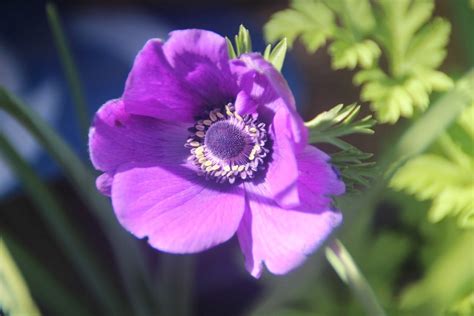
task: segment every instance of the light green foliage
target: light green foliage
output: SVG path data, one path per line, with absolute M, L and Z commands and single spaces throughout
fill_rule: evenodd
M 409 161 L 396 173 L 391 182 L 392 187 L 399 190 L 404 190 L 421 200 L 433 200 L 428 217 L 431 222 L 437 222 L 448 216 L 457 216 L 459 226 L 474 228 L 474 126 L 474 103 L 464 111 L 458 121 L 450 128 L 448 132 L 441 136 L 437 143 L 438 152 L 433 152 L 419 156 Z
M 378 0 L 379 5 L 377 17 L 377 30 L 373 35 L 381 45 L 388 60 L 388 73 L 378 68 L 378 73 L 369 75 L 362 72 L 355 77 L 355 82 L 363 85 L 361 96 L 362 100 L 371 102 L 372 108 L 376 111 L 378 120 L 382 122 L 394 123 L 401 117 L 411 117 L 415 110 L 422 111 L 426 109 L 429 103 L 429 96 L 432 91 L 442 91 L 448 89 L 452 86 L 452 80 L 442 72 L 436 70 L 444 59 L 446 54 L 445 47 L 449 39 L 450 27 L 448 22 L 440 18 L 430 20 L 434 6 L 433 0 L 402 0 L 398 1 Z
M 445 47 L 449 38 L 450 26 L 448 22 L 440 18 L 431 19 L 434 6 L 433 0 L 377 0 L 372 5 L 369 1 L 343 0 L 293 0 L 290 8 L 276 13 L 265 26 L 265 32 L 268 42 L 287 36 L 290 45 L 299 37 L 310 52 L 314 52 L 328 40 L 333 41 L 329 46 L 333 69 L 353 69 L 357 67 L 363 68 L 354 76 L 354 82 L 362 86 L 361 99 L 370 103 L 376 114 L 376 118 L 382 123 L 396 123 L 400 117 L 411 117 L 415 111 L 423 111 L 428 107 L 430 94 L 434 91 L 443 91 L 452 87 L 452 80 L 445 74 L 437 70 L 446 55 Z M 382 50 L 388 65 L 388 70 L 381 66 L 379 60 Z
M 290 46 L 293 44 L 296 38 L 300 37 L 308 50 L 313 52 L 325 44 L 326 40 L 332 36 L 335 30 L 335 17 L 332 11 L 322 1 L 304 0 L 293 0 L 290 8 L 276 13 L 269 22 L 265 25 L 264 30 L 266 37 L 269 42 L 273 42 L 279 39 L 286 37 Z
M 371 115 L 366 116 L 360 119 L 357 117 L 360 111 L 360 106 L 354 104 L 347 106 L 340 104 L 325 112 L 321 113 L 305 124 L 310 130 L 310 143 L 327 143 L 337 147 L 340 151 L 331 155 L 332 163 L 337 167 L 340 172 L 348 190 L 351 191 L 360 186 L 367 186 L 372 175 L 374 163 L 366 161 L 373 155 L 368 153 L 363 152 L 341 139 L 341 137 L 353 134 L 373 134 L 372 127 L 375 123 Z
M 464 232 L 458 232 L 457 236 L 450 243 L 448 248 L 441 252 L 427 265 L 425 274 L 422 279 L 412 284 L 402 292 L 400 303 L 401 309 L 408 312 L 412 315 L 445 315 L 448 310 L 471 291 L 474 280 L 474 258 L 472 255 L 472 248 L 474 244 L 474 235 L 472 231 L 466 231 Z
M 3 311 L 12 316 L 24 316 L 22 315 L 34 316 L 41 315 L 35 304 L 31 298 L 28 288 L 6 246 L 2 238 L 0 238 L 0 311 Z
M 229 38 L 226 37 L 226 41 L 228 50 L 229 57 L 232 59 L 237 58 L 243 54 L 252 52 L 252 43 L 250 34 L 249 30 L 242 25 L 240 25 L 239 31 L 237 35 L 235 35 L 235 48 L 234 46 Z M 287 49 L 287 42 L 286 38 L 284 38 L 272 48 L 271 44 L 268 44 L 262 56 L 268 61 L 280 72 L 284 62 Z
M 473 291 L 457 302 L 449 309 L 448 314 L 448 315 L 453 316 L 469 316 L 474 315 L 474 291 Z

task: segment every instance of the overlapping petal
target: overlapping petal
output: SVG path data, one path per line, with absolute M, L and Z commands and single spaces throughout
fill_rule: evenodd
M 300 208 L 292 209 L 283 209 L 271 199 L 270 189 L 267 183 L 246 183 L 247 207 L 238 231 L 238 238 L 245 257 L 247 270 L 255 277 L 259 277 L 265 264 L 269 271 L 276 274 L 284 274 L 301 264 L 310 253 L 319 246 L 342 220 L 342 215 L 332 208 L 330 196 L 344 193 L 344 185 L 327 162 L 327 156 L 315 148 L 308 146 L 303 153 L 298 156 L 298 165 L 299 173 L 298 184 L 301 202 Z
M 166 122 L 143 116 L 132 115 L 126 112 L 122 100 L 118 99 L 108 102 L 100 108 L 95 117 L 89 133 L 89 147 L 90 157 L 96 169 L 112 173 L 122 164 L 132 162 L 151 162 L 160 163 L 185 161 L 188 152 L 183 145 L 187 138 L 188 133 L 186 124 Z
M 159 40 L 149 40 L 137 56 L 127 81 L 123 97 L 126 109 L 129 113 L 153 117 L 165 120 L 192 122 L 195 116 L 200 115 L 208 107 L 220 106 L 232 100 L 237 88 L 234 82 L 230 78 L 227 49 L 224 38 L 210 31 L 198 30 L 185 30 L 172 32 L 168 41 L 164 44 Z
M 267 180 L 270 192 L 279 205 L 285 208 L 297 207 L 300 203 L 297 185 L 297 170 L 295 154 L 299 153 L 307 143 L 308 132 L 301 118 L 296 111 L 294 98 L 284 78 L 274 67 L 257 54 L 247 54 L 236 60 L 232 61 L 231 68 L 241 90 L 237 98 L 236 109 L 242 114 L 257 112 L 259 116 L 269 127 L 269 133 L 273 142 L 273 151 L 267 174 Z

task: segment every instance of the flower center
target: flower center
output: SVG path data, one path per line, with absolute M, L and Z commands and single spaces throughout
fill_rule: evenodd
M 195 163 L 199 168 L 199 174 L 204 176 L 208 179 L 213 179 L 219 182 L 226 182 L 233 183 L 238 179 L 245 180 L 254 178 L 257 171 L 265 168 L 264 163 L 264 159 L 270 151 L 266 148 L 267 142 L 267 133 L 265 124 L 257 120 L 258 114 L 241 116 L 236 112 L 232 104 L 228 104 L 223 109 L 214 109 L 208 112 L 205 118 L 198 120 L 191 129 L 192 134 L 188 139 L 185 145 L 191 152 L 189 159 Z
M 244 149 L 249 141 L 248 137 L 239 128 L 228 121 L 220 121 L 211 125 L 207 131 L 204 142 L 209 151 L 217 157 L 221 159 L 230 159 L 238 157 Z

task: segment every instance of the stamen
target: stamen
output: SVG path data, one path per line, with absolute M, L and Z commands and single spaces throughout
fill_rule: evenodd
M 190 130 L 194 132 L 185 143 L 185 147 L 190 148 L 191 154 L 189 158 L 199 169 L 199 174 L 220 183 L 228 182 L 232 184 L 238 179 L 245 181 L 254 178 L 257 171 L 265 168 L 264 159 L 270 151 L 266 148 L 267 142 L 267 133 L 265 123 L 257 121 L 259 115 L 246 115 L 242 116 L 235 112 L 234 106 L 230 103 L 221 109 L 212 109 L 202 120 L 198 120 Z

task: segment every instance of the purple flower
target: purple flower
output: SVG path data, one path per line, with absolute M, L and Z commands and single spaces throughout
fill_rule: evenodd
M 160 250 L 173 253 L 192 253 L 201 251 L 227 241 L 236 233 L 245 257 L 246 268 L 255 277 L 259 277 L 264 263 L 271 273 L 284 274 L 302 263 L 307 255 L 314 251 L 341 221 L 341 214 L 333 209 L 331 196 L 342 194 L 345 186 L 330 166 L 328 156 L 308 143 L 307 130 L 296 110 L 294 98 L 282 76 L 259 54 L 244 54 L 238 59 L 229 60 L 225 39 L 212 32 L 200 30 L 173 31 L 166 43 L 156 39 L 148 41 L 137 57 L 127 80 L 123 97 L 109 101 L 98 111 L 90 132 L 90 154 L 93 165 L 104 173 L 97 179 L 97 187 L 104 194 L 110 196 L 117 218 L 124 227 L 139 238 L 147 237 L 150 245 Z

